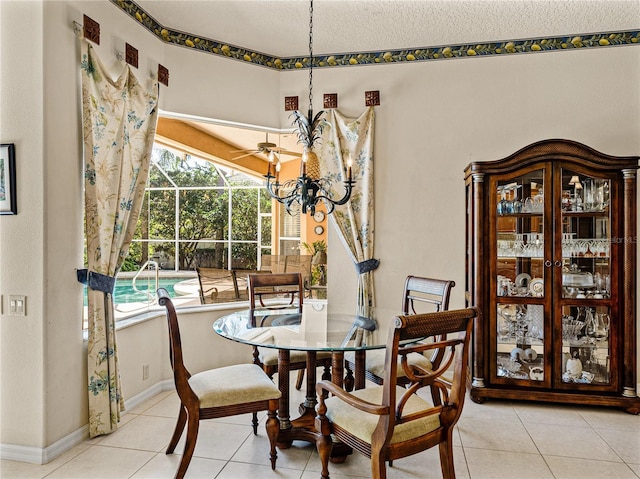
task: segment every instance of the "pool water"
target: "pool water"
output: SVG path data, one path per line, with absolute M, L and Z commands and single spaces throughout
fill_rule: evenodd
M 155 296 L 155 279 L 138 278 L 136 281 L 136 287 L 138 291 L 134 291 L 132 279 L 117 279 L 114 291 L 114 304 L 141 302 L 145 302 L 149 301 L 149 296 L 145 292 L 151 293 Z M 174 289 L 174 285 L 185 280 L 185 278 L 160 278 L 158 282 L 159 287 L 165 288 L 173 299 L 176 295 Z M 87 306 L 88 302 L 85 286 L 84 305 Z

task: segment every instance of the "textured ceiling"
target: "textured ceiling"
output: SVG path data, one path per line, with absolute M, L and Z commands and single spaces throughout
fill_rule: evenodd
M 327 54 L 387 50 L 464 43 L 478 43 L 492 41 L 637 29 L 640 24 L 640 0 L 314 0 L 314 54 Z M 255 51 L 282 57 L 304 55 L 308 52 L 309 1 L 305 0 L 135 0 L 137 4 L 164 26 L 195 35 L 228 43 Z
M 411 49 L 456 44 L 466 44 L 639 29 L 640 25 L 640 0 L 314 0 L 314 55 Z M 308 54 L 309 0 L 135 0 L 134 2 L 163 27 L 278 57 L 304 56 Z M 192 126 L 224 140 L 240 149 L 250 149 L 266 139 L 264 131 L 241 128 L 204 121 L 191 121 L 181 118 Z M 267 139 L 291 151 L 300 151 L 295 135 L 271 133 Z M 284 161 L 292 159 L 283 155 Z

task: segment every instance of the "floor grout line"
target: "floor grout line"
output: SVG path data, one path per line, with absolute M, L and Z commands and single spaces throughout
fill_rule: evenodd
M 519 403 L 494 401 L 491 408 L 483 409 L 482 404 L 467 408 L 468 416 L 463 413 L 461 420 L 485 420 L 499 425 L 502 421 L 506 429 L 509 425 L 522 429 L 535 448 L 535 452 L 501 450 L 498 442 L 498 448 L 489 448 L 477 447 L 481 443 L 478 435 L 483 431 L 472 431 L 476 434 L 473 445 L 467 444 L 458 424 L 456 428 L 458 439 L 456 460 L 461 476 L 476 479 L 483 477 L 505 477 L 500 475 L 500 464 L 490 464 L 492 455 L 508 458 L 512 454 L 519 459 L 530 457 L 541 471 L 543 466 L 548 472 L 550 477 L 567 479 L 572 475 L 566 471 L 566 467 L 581 467 L 587 471 L 593 466 L 605 467 L 608 463 L 619 464 L 616 470 L 628 477 L 639 478 L 640 465 L 624 461 L 624 453 L 605 437 L 613 438 L 613 434 L 603 434 L 603 431 L 620 431 L 630 435 L 635 432 L 629 421 L 640 421 L 640 417 L 629 415 L 622 422 L 619 417 L 612 423 L 607 423 L 607 416 L 589 415 L 593 412 L 598 413 L 596 409 L 581 409 L 578 405 L 568 409 L 559 405 L 552 407 L 546 404 L 539 406 L 535 403 L 521 403 L 527 407 L 519 407 Z M 96 457 L 101 450 L 110 451 L 109 456 L 118 456 L 117 450 L 151 454 L 149 458 L 141 457 L 140 464 L 134 464 L 125 477 L 131 479 L 139 475 L 148 475 L 150 471 L 159 471 L 161 477 L 173 478 L 175 459 L 166 463 L 172 466 L 162 466 L 166 443 L 160 451 L 153 451 L 131 447 L 121 444 L 104 444 L 86 441 L 79 444 L 81 448 L 77 453 L 70 455 L 50 469 L 50 465 L 39 466 L 11 461 L 0 461 L 0 477 L 61 478 L 69 470 L 82 470 L 91 465 L 84 462 Z M 571 425 L 572 418 L 568 418 L 564 423 L 554 424 L 552 415 L 546 420 L 549 424 L 536 422 L 536 418 L 546 411 L 555 414 L 561 414 L 566 411 L 576 414 L 585 425 L 578 421 L 580 432 L 589 430 L 608 448 L 615 453 L 616 461 L 601 459 L 574 457 L 566 455 L 542 454 L 540 447 L 528 427 L 537 426 L 535 437 L 539 437 L 546 427 L 553 428 L 554 433 L 575 433 L 577 425 Z M 222 422 L 216 421 L 219 426 L 214 435 L 209 437 L 208 441 L 225 440 L 225 426 L 231 427 L 240 440 L 234 448 L 228 459 L 224 460 L 194 455 L 194 458 L 215 461 L 221 467 L 219 472 L 208 477 L 228 477 L 238 467 L 255 466 L 266 467 L 264 463 L 255 463 L 249 456 L 249 460 L 239 460 L 238 455 L 243 447 L 247 447 L 253 433 L 250 427 L 246 436 L 237 435 L 239 421 Z M 176 421 L 178 407 L 174 392 L 162 392 L 138 407 L 135 414 L 131 412 L 127 413 L 132 415 L 122 427 L 122 431 L 138 417 L 143 417 L 155 425 L 166 424 L 167 420 Z M 278 449 L 278 462 L 287 457 L 287 467 L 281 466 L 278 474 L 272 477 L 315 477 L 318 473 L 309 468 L 317 464 L 313 448 L 307 457 L 292 449 L 289 457 L 286 449 Z M 329 465 L 333 474 L 352 478 L 355 471 L 346 463 L 344 467 Z M 424 476 L 417 473 L 404 473 L 396 477 L 410 479 Z M 259 435 L 263 434 L 264 416 L 260 421 Z M 172 406 L 174 402 L 176 406 L 176 415 L 171 416 Z M 406 470 L 411 470 L 411 464 L 407 461 Z M 615 427 L 615 423 L 623 424 L 623 428 Z M 505 417 L 504 421 L 499 420 L 502 413 Z M 592 479 L 584 475 L 579 479 Z M 181 456 L 181 452 L 176 451 L 175 456 Z M 484 462 L 477 462 L 481 455 Z M 521 466 L 527 468 L 526 462 Z M 602 425 L 611 427 L 596 427 Z M 136 438 L 140 444 L 140 438 Z

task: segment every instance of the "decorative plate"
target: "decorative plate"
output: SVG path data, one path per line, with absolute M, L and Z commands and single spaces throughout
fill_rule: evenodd
M 521 358 L 523 359 L 527 362 L 532 362 L 536 360 L 538 355 L 536 351 L 532 348 L 528 348 L 524 350 L 523 355 L 525 357 Z
M 542 296 L 544 292 L 544 280 L 541 278 L 533 278 L 529 283 L 529 289 L 531 293 L 535 296 Z
M 516 286 L 521 287 L 527 287 L 529 284 L 531 280 L 531 276 L 529 274 L 525 273 L 521 273 L 516 276 L 515 281 Z
M 529 375 L 532 380 L 541 381 L 544 379 L 544 372 L 543 368 L 537 366 L 530 368 L 530 370 Z

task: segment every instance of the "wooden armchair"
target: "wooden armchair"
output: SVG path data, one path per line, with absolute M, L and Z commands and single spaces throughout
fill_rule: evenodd
M 199 292 L 200 296 L 201 304 L 206 304 L 239 301 L 243 301 L 248 299 L 246 288 L 239 288 L 235 270 L 228 270 L 224 269 L 196 267 L 200 288 Z
M 302 275 L 297 272 L 293 273 L 250 274 L 248 278 L 249 288 L 250 316 L 254 326 L 259 327 L 255 315 L 256 310 L 294 309 L 298 313 L 302 313 L 303 301 L 303 292 Z M 260 365 L 270 378 L 277 371 L 278 363 L 278 350 L 270 348 L 253 347 L 254 363 Z M 301 389 L 306 367 L 306 353 L 302 351 L 290 351 L 290 370 L 299 370 L 295 388 Z M 323 365 L 325 369 L 323 378 L 328 378 L 331 362 L 331 353 L 317 353 L 317 363 Z
M 402 314 L 406 315 L 436 311 L 448 311 L 451 290 L 455 285 L 455 281 L 413 276 L 408 276 L 405 281 L 402 304 Z M 373 350 L 366 353 L 365 377 L 378 385 L 382 384 L 384 373 L 384 365 L 385 354 L 384 350 Z M 421 354 L 413 354 L 408 357 L 409 364 L 427 368 L 436 367 L 441 359 L 435 353 L 429 358 Z M 345 358 L 345 366 L 347 377 L 344 384 L 352 385 L 352 372 L 355 366 L 354 353 L 346 353 Z M 402 385 L 407 382 L 401 369 L 398 374 L 398 384 Z
M 165 454 L 173 453 L 186 424 L 187 432 L 184 450 L 175 478 L 184 477 L 194 452 L 199 428 L 199 421 L 253 412 L 253 432 L 257 435 L 257 412 L 266 410 L 268 415 L 266 430 L 270 444 L 270 454 L 271 468 L 275 469 L 276 457 L 276 443 L 279 430 L 279 422 L 276 416 L 281 393 L 268 376 L 260 368 L 253 364 L 234 365 L 206 371 L 191 375 L 184 365 L 179 325 L 174 306 L 166 290 L 161 288 L 157 290 L 160 305 L 165 306 L 168 321 L 170 357 L 176 391 L 180 399 L 180 410 L 175 429 Z
M 322 436 L 316 443 L 322 466 L 321 478 L 329 479 L 328 465 L 333 443 L 332 435 L 344 443 L 371 458 L 371 478 L 386 479 L 386 463 L 439 445 L 442 474 L 445 479 L 455 479 L 453 455 L 453 431 L 462 411 L 465 396 L 470 340 L 474 318 L 478 317 L 476 308 L 466 309 L 396 317 L 391 325 L 387 343 L 383 385 L 370 387 L 350 393 L 328 381 L 319 381 L 316 388 L 319 401 L 316 420 L 316 428 Z M 427 351 L 443 351 L 442 360 L 438 368 L 428 370 L 408 365 L 407 358 L 409 354 L 421 354 Z M 397 385 L 398 372 L 401 368 L 408 381 L 407 388 Z M 405 343 L 427 337 L 443 338 L 448 335 L 450 339 L 427 342 Z M 442 376 L 450 367 L 453 372 L 452 381 L 443 380 Z M 424 394 L 416 394 L 421 388 L 427 388 Z M 327 398 L 329 392 L 335 396 Z M 431 402 L 426 399 L 430 394 Z

